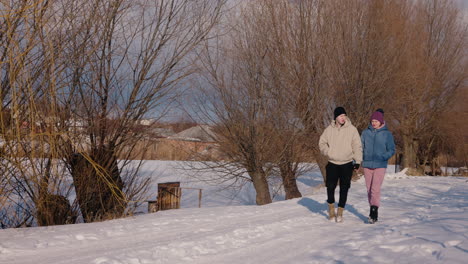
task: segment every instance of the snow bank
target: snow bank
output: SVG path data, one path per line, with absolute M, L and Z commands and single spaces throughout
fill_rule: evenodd
M 206 189 L 202 208 L 188 208 L 165 211 L 99 223 L 4 230 L 0 230 L 0 263 L 77 263 L 112 264 L 125 263 L 131 264 L 144 263 L 275 263 L 465 263 L 468 256 L 468 178 L 456 177 L 413 177 L 390 173 L 386 176 L 382 189 L 382 203 L 379 212 L 379 222 L 373 225 L 365 224 L 368 213 L 367 197 L 363 179 L 352 182 L 343 223 L 330 222 L 326 216 L 326 193 L 323 188 L 315 189 L 316 184 L 322 182 L 318 170 L 299 177 L 299 187 L 305 197 L 261 206 L 251 205 L 252 189 L 243 189 L 234 199 L 222 191 L 189 178 L 175 167 L 173 162 L 155 162 L 145 164 L 144 173 L 150 173 L 155 179 L 165 181 L 180 181 L 185 185 L 202 187 Z

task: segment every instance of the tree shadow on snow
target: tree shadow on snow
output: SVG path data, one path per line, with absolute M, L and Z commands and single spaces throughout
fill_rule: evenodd
M 306 197 L 304 197 L 298 201 L 298 205 L 299 204 L 303 206 L 310 210 L 311 212 L 319 214 L 323 216 L 328 219 L 328 207 L 327 203 L 320 203 L 310 198 Z M 360 219 L 366 223 L 367 217 L 357 211 L 355 207 L 351 205 L 347 204 L 345 208 L 347 208 L 344 210 L 346 210 L 353 214 Z

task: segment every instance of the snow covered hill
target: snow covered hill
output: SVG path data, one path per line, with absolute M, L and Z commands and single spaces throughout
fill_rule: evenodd
M 220 191 L 213 187 L 205 186 L 174 168 L 174 163 L 153 161 L 146 164 L 144 173 L 151 174 L 159 181 L 181 180 L 183 186 L 200 186 L 204 188 L 203 208 L 196 208 L 196 195 L 187 194 L 182 202 L 187 208 L 165 211 L 98 223 L 18 229 L 0 230 L 0 264 L 25 263 L 76 263 L 111 264 L 126 263 L 130 264 L 157 263 L 320 263 L 466 263 L 468 256 L 468 179 L 457 177 L 410 177 L 400 174 L 387 174 L 384 182 L 379 220 L 375 225 L 364 224 L 368 211 L 366 192 L 363 178 L 352 183 L 343 223 L 330 222 L 326 217 L 326 189 L 313 187 L 321 182 L 318 171 L 307 174 L 299 179 L 299 187 L 305 197 L 286 201 L 279 201 L 263 206 L 252 205 L 252 189 L 248 186 L 234 196 L 227 195 L 226 190 Z

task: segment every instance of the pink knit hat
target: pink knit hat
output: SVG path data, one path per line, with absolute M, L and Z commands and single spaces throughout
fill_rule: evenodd
M 379 111 L 375 111 L 371 116 L 370 121 L 374 120 L 378 120 L 382 125 L 384 122 L 384 118 L 383 114 Z

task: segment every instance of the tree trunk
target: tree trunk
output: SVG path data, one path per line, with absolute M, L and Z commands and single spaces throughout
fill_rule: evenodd
M 256 193 L 256 204 L 258 205 L 262 205 L 272 203 L 268 182 L 266 178 L 265 174 L 262 169 L 257 169 L 257 170 L 250 172 L 249 173 L 250 176 L 252 180 Z
M 403 168 L 408 168 L 410 174 L 420 173 L 420 168 L 418 165 L 418 159 L 416 154 L 417 144 L 417 143 L 414 138 L 410 135 L 403 135 Z
M 44 172 L 40 180 L 39 191 L 38 199 L 35 201 L 36 209 L 36 216 L 37 224 L 40 226 L 59 225 L 63 225 L 67 223 L 74 223 L 76 216 L 75 218 L 71 209 L 70 203 L 67 198 L 61 195 L 51 194 L 49 192 L 49 185 L 50 175 L 52 164 L 52 157 L 48 157 Z
M 327 157 L 326 157 L 320 153 L 320 152 L 318 149 L 313 151 L 315 152 L 313 153 L 317 164 L 318 165 L 322 175 L 324 184 L 326 183 L 326 166 L 328 162 L 328 161 Z
M 68 199 L 61 195 L 49 194 L 49 182 L 51 175 L 52 157 L 48 157 L 47 162 L 45 167 L 45 171 L 40 180 L 40 182 L 38 198 L 35 202 L 36 208 L 36 218 L 38 226 L 61 225 L 69 223 L 75 223 L 76 217 L 72 211 L 71 206 Z
M 37 203 L 37 222 L 39 226 L 60 225 L 68 224 L 72 224 L 75 222 L 76 218 L 71 208 L 71 206 L 67 198 L 61 195 L 56 195 L 47 193 L 43 195 Z
M 288 162 L 284 161 L 286 162 L 281 162 L 279 167 L 285 193 L 285 200 L 302 197 L 302 195 L 299 190 L 297 186 L 296 177 L 296 173 L 291 162 Z
M 117 165 L 117 159 L 112 151 L 106 148 L 94 150 L 90 156 L 91 162 L 81 154 L 74 154 L 70 161 L 71 167 L 71 171 L 78 201 L 83 218 L 85 222 L 92 222 L 100 220 L 118 217 L 122 216 L 126 207 L 125 198 L 123 194 L 123 183 Z

